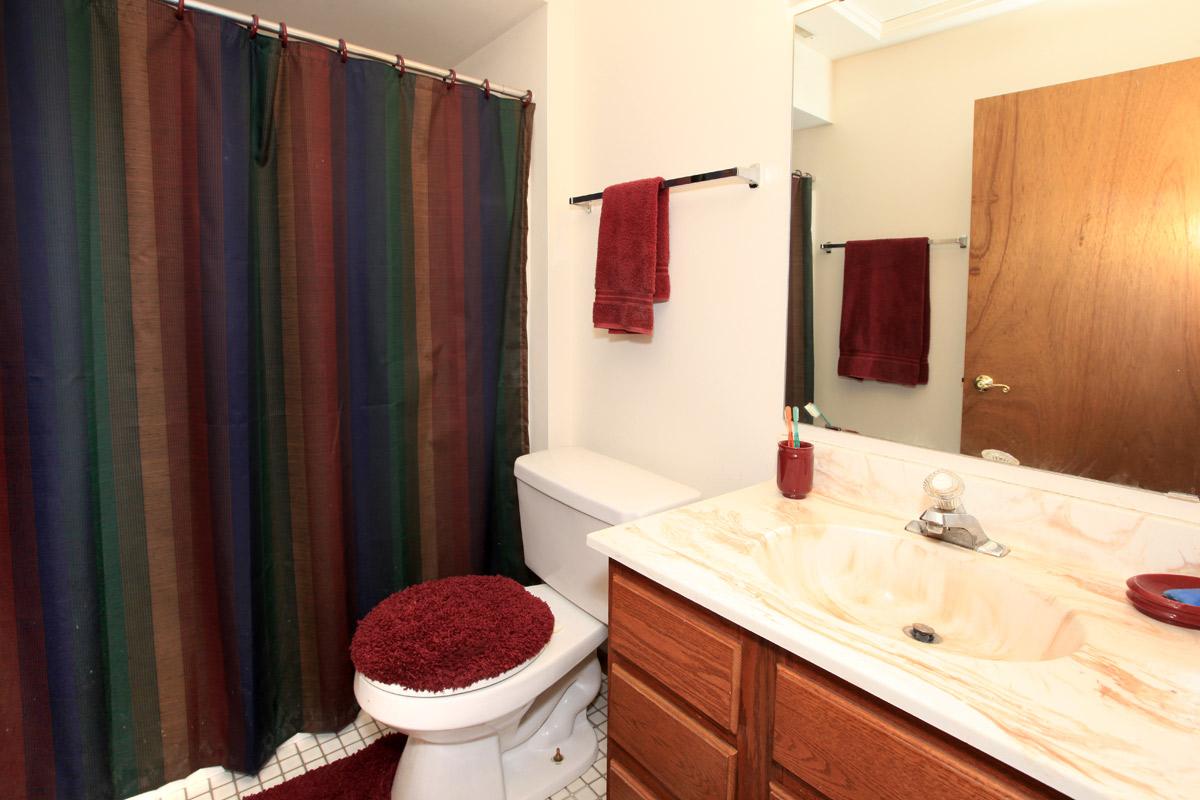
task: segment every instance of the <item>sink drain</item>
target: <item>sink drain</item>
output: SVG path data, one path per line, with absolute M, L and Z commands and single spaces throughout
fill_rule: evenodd
M 923 643 L 932 644 L 936 644 L 942 641 L 941 638 L 931 626 L 921 623 L 914 623 L 903 628 L 904 633 L 914 640 Z

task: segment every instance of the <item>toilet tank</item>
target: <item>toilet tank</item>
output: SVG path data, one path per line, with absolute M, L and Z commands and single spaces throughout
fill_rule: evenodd
M 515 464 L 525 563 L 547 584 L 594 617 L 607 623 L 607 557 L 587 547 L 586 538 L 589 533 L 699 500 L 699 491 L 635 466 L 579 447 L 562 447 L 527 454 L 517 459 Z

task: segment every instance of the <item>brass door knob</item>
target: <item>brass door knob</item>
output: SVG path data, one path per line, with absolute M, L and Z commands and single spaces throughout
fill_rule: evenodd
M 977 390 L 982 393 L 994 388 L 1000 389 L 1002 393 L 1009 393 L 1011 386 L 995 382 L 991 376 L 984 374 L 976 377 L 974 383 Z

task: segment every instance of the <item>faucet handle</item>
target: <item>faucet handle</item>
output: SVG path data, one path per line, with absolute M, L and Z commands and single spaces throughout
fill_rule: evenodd
M 936 507 L 944 511 L 956 511 L 960 506 L 960 500 L 965 490 L 965 485 L 961 478 L 952 472 L 945 470 L 937 470 L 926 477 L 923 483 L 923 488 L 926 494 L 933 499 Z

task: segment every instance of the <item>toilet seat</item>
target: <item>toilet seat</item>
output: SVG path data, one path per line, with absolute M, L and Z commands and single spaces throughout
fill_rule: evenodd
M 420 697 L 452 694 L 487 685 L 529 663 L 549 643 L 555 620 L 549 604 L 511 578 L 500 575 L 460 575 L 426 581 L 408 587 L 385 598 L 360 620 L 351 642 L 350 655 L 356 670 L 377 683 L 398 686 L 397 692 Z
M 545 649 L 543 646 L 543 651 L 510 669 L 492 677 L 483 679 L 467 687 L 437 691 L 431 691 L 417 690 L 395 684 L 385 684 L 372 679 L 367 679 L 375 688 L 402 696 L 418 698 L 427 698 L 440 697 L 473 692 L 506 680 L 535 662 Z
M 514 672 L 503 680 L 468 692 L 437 696 L 412 696 L 399 693 L 403 688 L 374 681 L 359 673 L 355 674 L 355 693 L 364 711 L 385 724 L 412 733 L 444 731 L 474 727 L 499 719 L 525 706 L 601 645 L 607 636 L 606 626 L 576 606 L 549 586 L 542 584 L 526 588 L 550 606 L 555 622 L 549 643 L 527 666 Z

